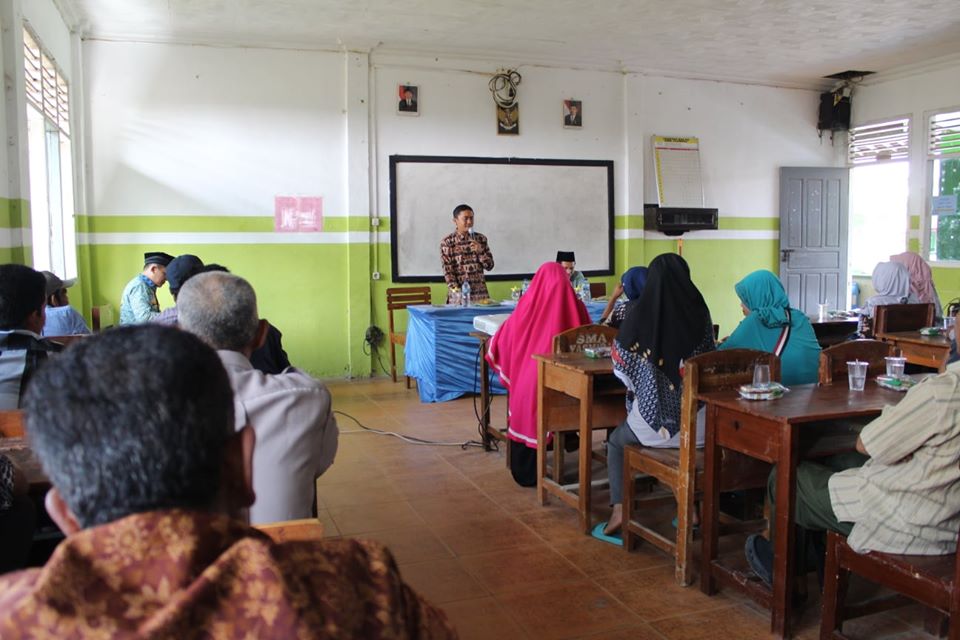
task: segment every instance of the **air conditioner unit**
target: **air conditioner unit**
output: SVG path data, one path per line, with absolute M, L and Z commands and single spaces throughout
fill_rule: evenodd
M 654 204 L 649 204 L 644 206 L 644 229 L 648 231 L 658 231 L 670 236 L 678 236 L 688 231 L 717 229 L 718 209 L 714 208 L 664 207 Z

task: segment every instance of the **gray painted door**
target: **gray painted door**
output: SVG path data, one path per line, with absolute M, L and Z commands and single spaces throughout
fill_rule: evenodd
M 826 301 L 831 309 L 846 309 L 848 301 L 846 289 L 847 277 L 848 205 L 848 168 L 824 168 L 782 167 L 780 173 L 780 278 L 785 287 L 792 306 L 810 315 L 817 313 L 817 304 Z

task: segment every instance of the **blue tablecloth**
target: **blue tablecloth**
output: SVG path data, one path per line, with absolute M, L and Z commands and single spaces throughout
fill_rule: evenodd
M 418 391 L 422 402 L 443 402 L 455 399 L 467 393 L 480 393 L 479 365 L 479 340 L 469 335 L 474 330 L 473 317 L 480 315 L 509 313 L 513 307 L 505 305 L 499 306 L 465 307 L 418 305 L 406 307 L 409 315 L 404 353 L 406 375 L 417 379 Z M 605 301 L 586 303 L 592 321 L 597 322 L 606 305 Z M 506 394 L 497 376 L 493 374 L 490 389 L 492 394 Z

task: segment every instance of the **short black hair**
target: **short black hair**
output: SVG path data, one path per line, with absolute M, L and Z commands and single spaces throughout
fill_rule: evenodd
M 121 327 L 80 342 L 36 371 L 24 400 L 27 433 L 44 470 L 83 528 L 103 524 L 135 513 L 172 508 L 214 510 L 220 497 L 224 450 L 234 430 L 234 406 L 230 382 L 217 354 L 197 337 L 179 329 L 155 324 Z
M 465 204 L 460 204 L 455 207 L 453 211 L 453 218 L 456 219 L 459 215 L 461 213 L 468 210 L 473 212 L 473 208 L 469 205 Z
M 31 313 L 42 310 L 45 303 L 46 293 L 46 280 L 42 274 L 27 266 L 18 264 L 5 264 L 0 266 L 0 330 L 10 330 L 22 328 L 25 322 Z

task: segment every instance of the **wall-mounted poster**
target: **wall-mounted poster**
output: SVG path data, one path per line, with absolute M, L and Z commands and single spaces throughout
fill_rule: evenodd
M 401 115 L 415 116 L 419 116 L 419 87 L 414 85 L 408 85 L 402 84 L 398 86 L 398 102 L 397 113 Z
M 578 128 L 582 127 L 582 101 L 573 99 L 563 100 L 563 126 L 566 128 Z
M 322 197 L 275 196 L 275 232 L 313 232 L 322 231 Z
M 511 107 L 505 107 L 497 106 L 497 131 L 498 135 L 519 135 L 519 106 L 515 105 Z

